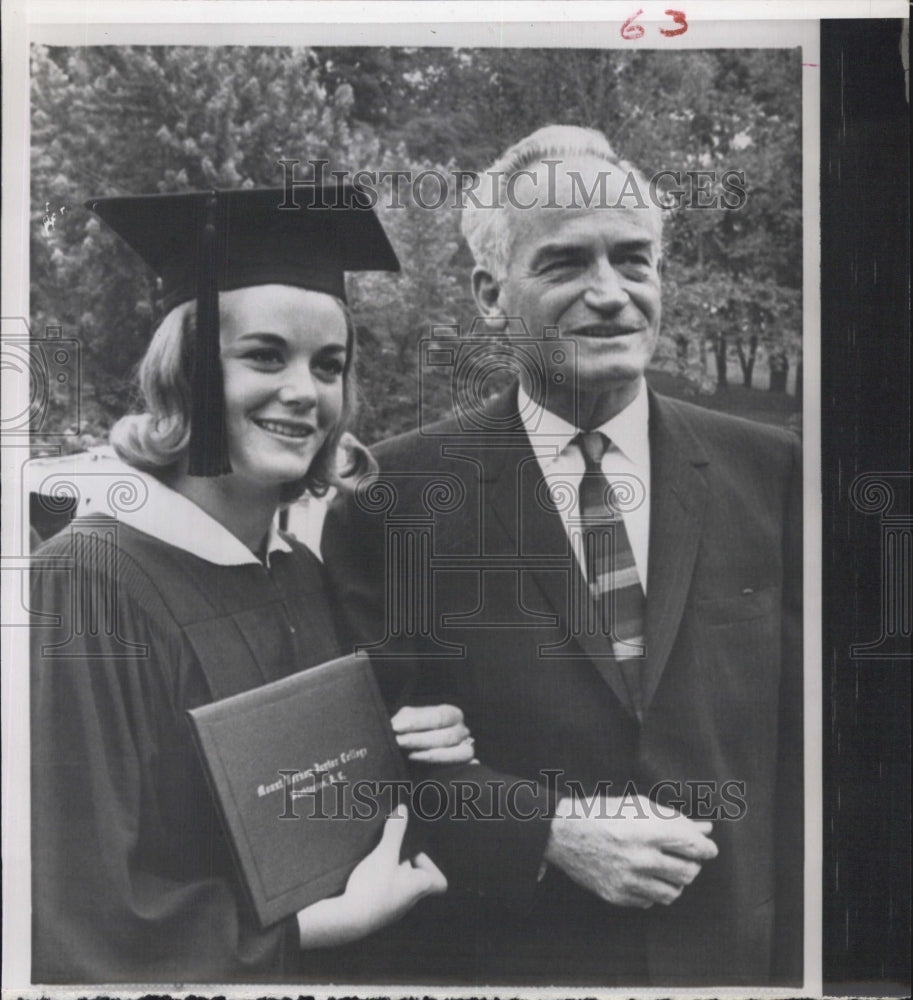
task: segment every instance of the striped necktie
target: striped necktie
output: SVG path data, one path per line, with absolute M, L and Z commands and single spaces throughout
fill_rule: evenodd
M 639 667 L 644 655 L 644 631 L 646 600 L 623 519 L 612 503 L 612 488 L 602 469 L 602 458 L 609 445 L 608 439 L 599 431 L 579 434 L 575 439 L 584 459 L 585 467 L 579 490 L 579 509 L 584 545 L 584 567 L 592 613 L 595 617 L 598 630 L 610 640 L 615 657 L 621 667 L 633 706 L 639 710 L 641 681 Z

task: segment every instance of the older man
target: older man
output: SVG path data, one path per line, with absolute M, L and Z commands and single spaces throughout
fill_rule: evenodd
M 453 886 L 446 917 L 431 908 L 413 921 L 408 953 L 433 957 L 425 972 L 450 981 L 662 986 L 800 983 L 802 962 L 802 846 L 801 463 L 797 442 L 784 433 L 661 397 L 647 388 L 643 375 L 657 345 L 661 313 L 661 211 L 650 202 L 647 180 L 618 158 L 600 132 L 555 125 L 538 131 L 509 149 L 468 197 L 463 229 L 474 256 L 473 293 L 487 330 L 506 339 L 519 363 L 516 384 L 475 407 L 465 402 L 474 378 L 463 378 L 454 418 L 378 445 L 375 452 L 396 504 L 382 512 L 366 493 L 331 512 L 323 546 L 357 638 L 384 654 L 413 653 L 415 676 L 411 697 L 458 703 L 472 729 L 480 764 L 454 774 L 450 808 L 430 833 Z M 431 519 L 426 628 L 389 629 L 402 601 L 389 582 L 405 573 L 390 525 Z M 451 490 L 451 503 L 428 507 L 431 482 Z M 476 339 L 453 346 L 464 359 L 483 350 Z

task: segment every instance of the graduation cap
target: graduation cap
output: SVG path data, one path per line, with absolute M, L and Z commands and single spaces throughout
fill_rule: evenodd
M 283 188 L 226 190 L 94 199 L 85 204 L 116 232 L 160 276 L 165 310 L 196 299 L 196 330 L 191 381 L 191 427 L 188 470 L 190 475 L 215 476 L 231 472 L 224 429 L 222 372 L 220 360 L 218 292 L 264 284 L 284 284 L 327 293 L 346 301 L 344 272 L 359 270 L 399 271 L 399 261 L 365 193 L 349 183 L 295 187 L 294 197 Z

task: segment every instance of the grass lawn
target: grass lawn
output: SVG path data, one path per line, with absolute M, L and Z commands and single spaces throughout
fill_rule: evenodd
M 740 384 L 730 384 L 726 389 L 710 394 L 700 394 L 689 381 L 665 371 L 651 370 L 647 372 L 647 380 L 651 387 L 661 394 L 680 399 L 705 407 L 760 422 L 787 428 L 801 434 L 801 406 L 792 393 L 771 392 L 765 388 L 747 388 Z

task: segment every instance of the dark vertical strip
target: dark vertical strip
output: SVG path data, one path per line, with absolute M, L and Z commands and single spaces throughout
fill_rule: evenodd
M 910 958 L 910 643 L 890 647 L 883 658 L 853 657 L 851 646 L 879 637 L 886 594 L 882 574 L 881 516 L 852 503 L 850 487 L 860 473 L 888 474 L 893 515 L 909 514 L 910 423 L 909 222 L 909 123 L 900 50 L 901 22 L 896 20 L 822 21 L 821 49 L 822 413 L 824 544 L 824 962 L 825 995 L 908 995 Z

